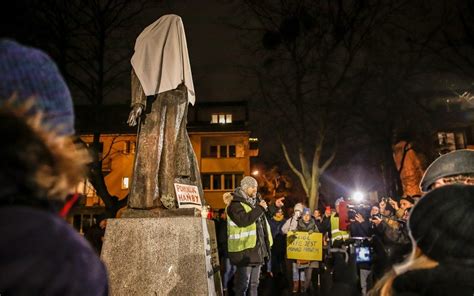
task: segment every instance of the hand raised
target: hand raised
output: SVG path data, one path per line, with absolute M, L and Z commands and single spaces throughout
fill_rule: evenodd
M 363 216 L 361 214 L 357 213 L 355 216 L 355 220 L 360 223 L 363 223 L 365 220 Z
M 286 197 L 282 197 L 278 199 L 275 201 L 275 203 L 276 207 L 280 208 L 284 206 L 284 202 L 283 202 L 285 198 Z

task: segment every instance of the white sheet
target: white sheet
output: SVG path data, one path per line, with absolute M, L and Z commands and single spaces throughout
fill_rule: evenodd
M 137 37 L 135 45 L 135 52 L 131 60 L 132 66 L 141 84 L 146 96 L 153 95 L 175 89 L 179 84 L 184 83 L 188 90 L 188 100 L 193 106 L 195 102 L 195 96 L 186 40 L 183 23 L 180 17 L 176 15 L 164 15 L 143 30 L 141 34 Z

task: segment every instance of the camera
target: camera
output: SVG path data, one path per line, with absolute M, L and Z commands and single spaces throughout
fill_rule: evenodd
M 372 215 L 370 216 L 370 220 L 379 219 L 383 218 L 382 217 L 382 216 L 379 212 L 379 214 Z
M 349 221 L 354 220 L 356 215 L 359 214 L 363 216 L 365 218 L 364 219 L 370 215 L 370 211 L 371 207 L 369 205 L 361 204 L 354 205 L 350 204 L 347 205 L 348 213 L 348 217 Z

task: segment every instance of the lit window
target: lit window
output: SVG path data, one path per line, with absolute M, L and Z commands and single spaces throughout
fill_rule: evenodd
M 217 124 L 217 123 L 221 124 L 225 124 L 232 123 L 232 114 L 212 114 L 211 117 L 211 123 L 213 124 Z
M 123 189 L 124 190 L 129 188 L 129 177 L 124 177 L 122 178 L 121 189 Z
M 223 114 L 219 114 L 219 123 L 221 124 L 225 124 L 226 122 L 226 116 Z

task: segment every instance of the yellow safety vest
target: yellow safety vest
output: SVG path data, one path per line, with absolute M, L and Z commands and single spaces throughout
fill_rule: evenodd
M 229 215 L 227 215 L 227 223 L 228 245 L 228 252 L 240 252 L 247 249 L 253 248 L 256 246 L 257 238 L 257 226 L 255 222 L 245 227 L 240 227 L 235 224 L 231 219 Z M 271 229 L 266 218 L 264 218 L 266 224 L 267 232 L 268 237 L 270 242 L 270 246 L 274 245 L 273 244 Z M 241 204 L 246 212 L 247 213 L 253 209 L 248 205 L 241 202 Z
M 346 231 L 340 230 L 339 227 L 339 217 L 336 217 L 335 214 L 332 214 L 330 218 L 331 230 L 331 242 L 333 242 L 336 240 L 344 240 L 349 239 L 349 233 Z

